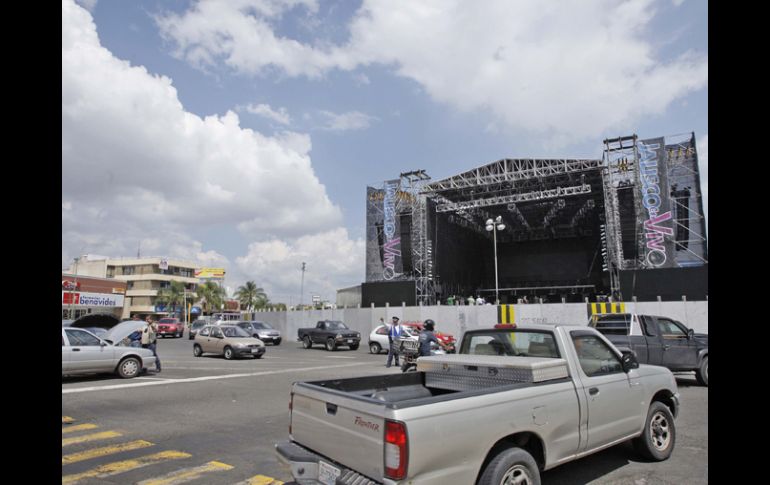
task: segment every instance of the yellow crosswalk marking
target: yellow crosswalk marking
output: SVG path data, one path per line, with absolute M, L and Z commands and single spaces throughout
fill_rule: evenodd
M 75 421 L 74 420 L 74 419 L 68 416 L 62 416 L 62 424 L 69 424 Z
M 285 482 L 267 476 L 261 475 L 257 475 L 235 485 L 283 485 Z
M 121 461 L 103 465 L 81 473 L 62 476 L 62 485 L 72 484 L 87 478 L 104 478 L 165 461 L 176 459 L 188 458 L 193 456 L 187 453 L 176 451 L 166 451 L 133 459 Z
M 134 450 L 146 447 L 153 446 L 154 444 L 150 442 L 142 440 L 138 440 L 130 442 L 111 446 L 102 447 L 62 456 L 62 465 L 65 465 L 90 459 L 109 455 L 121 452 Z
M 178 470 L 160 477 L 144 480 L 137 483 L 137 485 L 175 485 L 197 479 L 203 474 L 218 471 L 232 470 L 233 466 L 216 461 L 212 461 L 201 466 Z
M 99 440 L 122 436 L 122 433 L 114 431 L 107 431 L 103 432 L 97 433 L 76 437 L 62 439 L 62 447 L 74 444 L 82 443 L 86 442 Z
M 84 424 L 72 426 L 67 427 L 62 429 L 62 434 L 69 433 L 79 431 L 89 430 L 90 429 L 94 429 L 98 427 L 97 425 L 88 423 L 90 424 Z

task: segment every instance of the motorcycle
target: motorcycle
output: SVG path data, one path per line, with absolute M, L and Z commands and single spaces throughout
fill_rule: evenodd
M 416 372 L 417 360 L 419 356 L 419 349 L 418 340 L 412 339 L 401 339 L 399 342 L 399 353 L 402 361 L 401 368 L 402 372 Z M 431 355 L 445 355 L 447 352 L 433 342 L 431 342 Z

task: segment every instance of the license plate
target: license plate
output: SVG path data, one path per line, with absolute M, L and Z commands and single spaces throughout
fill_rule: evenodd
M 351 339 L 348 339 L 347 341 L 348 343 L 352 343 L 355 341 Z
M 254 353 L 258 353 L 259 351 L 259 349 L 255 348 L 250 350 L 252 351 L 250 352 Z
M 341 470 L 323 461 L 319 461 L 319 481 L 326 485 L 335 485 L 337 479 L 341 474 Z

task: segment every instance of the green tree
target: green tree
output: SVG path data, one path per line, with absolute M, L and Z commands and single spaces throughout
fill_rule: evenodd
M 165 288 L 161 288 L 158 292 L 156 298 L 156 304 L 164 304 L 173 308 L 172 312 L 176 313 L 177 307 L 182 307 L 184 311 L 185 295 L 185 284 L 177 281 L 171 281 L 169 286 Z
M 253 281 L 247 281 L 245 285 L 239 287 L 236 291 L 235 296 L 240 302 L 242 309 L 249 311 L 258 308 L 264 308 L 268 301 L 267 295 L 262 288 L 257 286 Z
M 198 297 L 203 301 L 203 308 L 204 314 L 208 313 L 209 315 L 214 311 L 219 310 L 224 302 L 225 296 L 225 290 L 216 283 L 212 281 L 208 281 L 203 284 L 198 286 L 197 293 Z

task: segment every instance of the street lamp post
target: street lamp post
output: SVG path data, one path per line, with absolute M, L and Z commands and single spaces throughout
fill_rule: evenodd
M 497 216 L 493 221 L 491 218 L 486 221 L 486 230 L 493 232 L 494 250 L 495 274 L 495 304 L 499 304 L 499 300 L 498 271 L 497 259 L 496 240 L 496 232 L 499 230 L 504 230 L 505 226 L 502 222 L 501 216 Z

